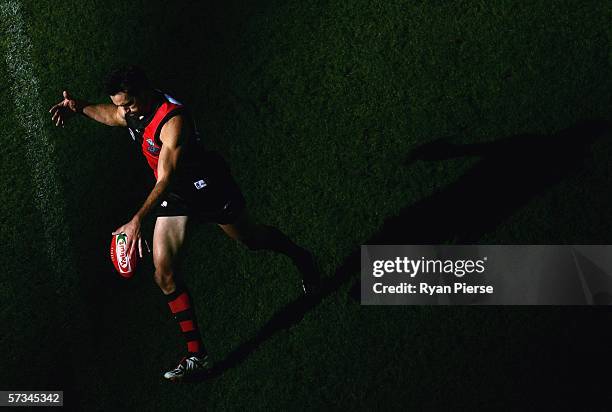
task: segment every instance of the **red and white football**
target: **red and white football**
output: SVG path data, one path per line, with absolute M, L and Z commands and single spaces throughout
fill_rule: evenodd
M 110 257 L 116 269 L 123 278 L 130 278 L 133 276 L 137 263 L 137 247 L 134 247 L 132 253 L 128 255 L 127 244 L 127 236 L 124 234 L 120 234 L 116 235 L 113 235 L 110 248 Z

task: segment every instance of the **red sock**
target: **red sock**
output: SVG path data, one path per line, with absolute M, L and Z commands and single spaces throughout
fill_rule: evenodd
M 166 296 L 169 306 L 174 318 L 177 322 L 186 341 L 188 354 L 203 357 L 207 353 L 202 341 L 198 327 L 194 309 L 187 289 L 177 283 L 175 291 Z

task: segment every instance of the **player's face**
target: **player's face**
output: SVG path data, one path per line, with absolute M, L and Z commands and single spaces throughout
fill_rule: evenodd
M 128 94 L 124 92 L 120 92 L 110 97 L 113 103 L 114 104 L 122 109 L 123 109 L 125 116 L 134 116 L 142 114 L 145 114 L 148 106 L 146 99 L 140 96 L 136 96 Z

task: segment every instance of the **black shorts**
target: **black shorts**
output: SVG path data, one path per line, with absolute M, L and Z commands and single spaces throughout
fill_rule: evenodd
M 177 174 L 176 182 L 155 208 L 153 212 L 154 217 L 173 216 L 189 216 L 204 221 L 222 224 L 230 224 L 236 221 L 246 206 L 246 201 L 236 182 L 233 178 L 225 161 L 217 154 L 213 152 L 207 152 L 206 156 L 201 163 L 188 165 Z

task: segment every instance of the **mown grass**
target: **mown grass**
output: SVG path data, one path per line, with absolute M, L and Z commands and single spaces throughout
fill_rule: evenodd
M 154 82 L 191 105 L 207 145 L 222 152 L 228 159 L 256 218 L 277 226 L 317 254 L 328 279 L 351 252 L 378 231 L 384 220 L 460 178 L 476 161 L 468 158 L 403 165 L 404 158 L 417 146 L 447 135 L 459 143 L 491 141 L 523 133 L 552 133 L 590 117 L 610 117 L 610 7 L 603 2 L 466 2 L 353 1 L 181 3 L 154 1 L 25 2 L 44 107 L 55 103 L 64 88 L 85 99 L 105 100 L 99 80 L 115 63 L 132 62 L 145 66 Z M 69 401 L 83 408 L 160 410 L 203 407 L 210 409 L 317 409 L 328 406 L 362 409 L 385 406 L 432 409 L 450 405 L 505 407 L 520 403 L 534 384 L 550 373 L 546 350 L 556 336 L 572 334 L 587 316 L 594 328 L 604 325 L 593 312 L 550 309 L 361 307 L 348 296 L 350 281 L 305 314 L 301 321 L 275 333 L 219 377 L 201 384 L 177 386 L 163 382 L 159 373 L 177 361 L 183 343 L 151 278 L 149 262 L 132 282 L 119 281 L 106 255 L 110 232 L 131 217 L 146 193 L 147 170 L 125 132 L 76 118 L 64 131 L 47 127 L 56 144 L 57 162 L 69 210 L 67 223 L 78 259 L 75 275 L 48 274 L 20 134 L 15 112 L 2 111 L 2 237 L 10 252 L 0 258 L 6 273 L 2 281 L 3 365 L 2 387 L 64 387 Z M 210 225 L 192 227 L 182 269 L 195 299 L 204 336 L 214 360 L 219 362 L 260 330 L 273 315 L 299 296 L 298 274 L 286 259 L 266 252 L 250 253 Z M 611 243 L 610 142 L 599 141 L 584 167 L 556 186 L 547 188 L 480 240 L 484 243 Z M 74 298 L 52 295 L 56 288 L 73 290 Z M 0 87 L 2 101 L 10 101 L 9 89 Z

